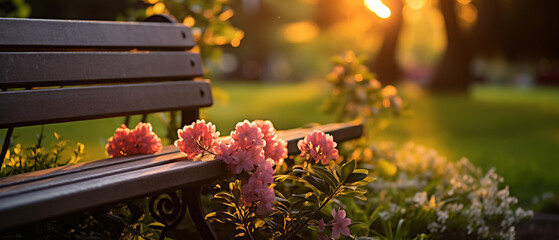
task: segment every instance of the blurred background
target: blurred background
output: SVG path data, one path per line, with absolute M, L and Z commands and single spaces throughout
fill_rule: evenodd
M 503 176 L 513 195 L 518 196 L 521 204 L 548 212 L 559 212 L 559 203 L 547 204 L 559 194 L 559 61 L 559 1 L 553 0 L 278 0 L 226 0 L 198 1 L 176 0 L 0 0 L 0 16 L 60 19 L 141 21 L 151 14 L 168 13 L 176 17 L 177 21 L 192 27 L 199 44 L 193 51 L 200 51 L 204 59 L 208 78 L 212 79 L 216 105 L 202 112 L 225 136 L 234 128 L 234 124 L 245 119 L 271 119 L 278 129 L 299 127 L 311 122 L 322 123 L 332 122 L 335 118 L 319 110 L 322 104 L 332 91 L 325 78 L 333 68 L 332 57 L 350 50 L 356 54 L 382 84 L 396 86 L 405 103 L 400 115 L 378 123 L 381 129 L 374 138 L 380 141 L 392 141 L 399 145 L 412 141 L 434 149 L 451 160 L 467 157 L 485 171 L 493 167 Z M 47 133 L 57 132 L 68 140 L 85 143 L 88 160 L 103 157 L 106 140 L 122 122 L 121 118 L 74 124 L 52 124 L 45 127 Z M 27 127 L 14 130 L 19 142 L 32 143 L 39 127 Z M 150 118 L 159 135 L 170 134 L 159 121 L 166 116 L 158 115 Z

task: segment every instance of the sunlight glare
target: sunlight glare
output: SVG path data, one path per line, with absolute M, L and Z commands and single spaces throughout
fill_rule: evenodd
M 471 24 L 475 22 L 477 18 L 478 13 L 476 7 L 470 4 L 471 5 L 467 5 L 461 6 L 459 12 L 458 11 L 459 16 L 469 24 Z
M 283 27 L 283 35 L 286 40 L 293 43 L 300 43 L 307 42 L 313 39 L 318 35 L 319 31 L 318 26 L 314 22 L 310 21 L 302 21 L 298 22 L 287 24 Z
M 425 2 L 424 0 L 406 0 L 406 5 L 415 10 L 421 9 L 424 6 Z
M 378 16 L 381 18 L 385 19 L 389 17 L 391 14 L 391 13 L 390 9 L 379 0 L 365 0 L 365 4 L 369 10 L 373 12 Z

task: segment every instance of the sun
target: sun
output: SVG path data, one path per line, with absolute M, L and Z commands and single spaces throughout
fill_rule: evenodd
M 385 19 L 389 17 L 391 14 L 391 13 L 390 9 L 379 0 L 365 0 L 365 4 L 369 10 L 370 10 L 375 13 L 375 14 L 381 18 Z

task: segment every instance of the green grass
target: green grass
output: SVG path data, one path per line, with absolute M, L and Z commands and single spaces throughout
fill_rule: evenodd
M 497 87 L 478 86 L 472 89 L 470 95 L 429 95 L 405 94 L 415 92 L 402 89 L 409 109 L 401 117 L 397 118 L 381 133 L 377 137 L 378 141 L 389 140 L 401 144 L 411 141 L 433 148 L 450 160 L 456 160 L 464 156 L 486 171 L 493 166 L 505 179 L 505 184 L 510 185 L 512 194 L 519 197 L 522 205 L 529 205 L 533 196 L 540 195 L 547 190 L 559 195 L 559 89 L 538 89 L 522 90 Z M 215 82 L 213 86 L 219 86 L 214 92 L 216 100 L 215 105 L 202 111 L 203 117 L 215 123 L 222 135 L 228 135 L 238 121 L 270 118 L 279 130 L 301 126 L 311 122 L 322 123 L 332 122 L 332 117 L 319 112 L 319 108 L 325 96 L 329 94 L 325 83 L 313 82 L 276 84 L 227 82 Z M 53 140 L 52 132 L 56 131 L 74 143 L 79 141 L 86 144 L 87 160 L 105 157 L 104 145 L 107 139 L 122 122 L 123 118 L 101 120 L 49 125 L 45 126 L 45 132 Z M 15 133 L 21 137 L 17 140 L 29 144 L 33 142 L 33 136 L 39 132 L 40 127 L 16 128 Z M 161 135 L 165 133 L 157 115 L 151 115 L 148 119 L 155 127 L 156 132 Z M 136 118 L 132 122 L 134 126 L 140 118 Z M 6 134 L 3 129 L 0 136 Z
M 401 143 L 408 141 L 413 141 L 435 149 L 450 160 L 455 160 L 466 156 L 470 161 L 486 170 L 495 167 L 498 173 L 504 177 L 506 185 L 510 185 L 511 193 L 519 198 L 523 205 L 529 205 L 533 196 L 541 196 L 542 192 L 559 190 L 559 133 L 559 89 L 542 89 L 524 90 L 484 87 L 475 87 L 470 95 L 446 95 L 424 96 L 420 98 L 407 100 L 411 109 L 407 115 L 397 119 L 379 136 L 379 140 L 390 140 Z

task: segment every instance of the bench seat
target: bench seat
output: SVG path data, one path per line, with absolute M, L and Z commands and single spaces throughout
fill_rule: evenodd
M 7 178 L 0 179 L 0 216 L 9 216 L 0 218 L 0 230 L 20 225 L 48 219 L 108 204 L 122 202 L 129 199 L 154 195 L 195 185 L 199 185 L 230 176 L 224 165 L 221 161 L 208 160 L 204 161 L 189 161 L 175 146 L 166 146 L 159 154 L 139 155 L 93 161 L 17 175 Z M 348 123 L 337 123 L 322 125 L 311 128 L 301 128 L 282 131 L 278 131 L 278 136 L 288 142 L 288 153 L 292 155 L 298 153 L 297 143 L 308 131 L 316 129 L 333 135 L 335 141 L 339 142 L 360 137 L 362 133 L 362 125 L 356 121 Z

